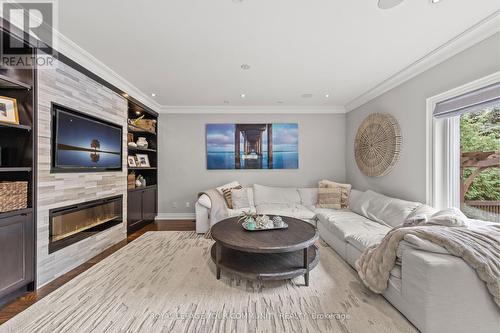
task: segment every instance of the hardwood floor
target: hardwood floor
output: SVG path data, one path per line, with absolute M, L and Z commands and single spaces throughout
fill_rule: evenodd
M 151 231 L 195 231 L 195 222 L 187 220 L 175 220 L 163 221 L 159 220 L 147 225 L 140 229 L 128 235 L 126 239 L 114 245 L 95 257 L 51 282 L 34 292 L 29 292 L 17 298 L 17 299 L 0 309 L 0 325 L 24 310 L 41 299 L 91 267 L 142 235 L 146 232 Z

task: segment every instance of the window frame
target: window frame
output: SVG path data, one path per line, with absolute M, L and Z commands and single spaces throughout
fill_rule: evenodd
M 452 207 L 460 208 L 460 116 L 439 118 L 435 118 L 433 114 L 434 109 L 437 103 L 487 86 L 495 83 L 500 82 L 500 71 L 458 87 L 428 98 L 426 101 L 426 204 L 430 205 L 436 208 L 441 209 Z

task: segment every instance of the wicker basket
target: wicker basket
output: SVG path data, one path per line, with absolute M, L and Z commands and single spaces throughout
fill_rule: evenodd
M 24 181 L 19 181 L 17 182 L 0 182 L 0 212 L 4 212 L 22 209 L 27 208 L 28 188 L 28 182 Z

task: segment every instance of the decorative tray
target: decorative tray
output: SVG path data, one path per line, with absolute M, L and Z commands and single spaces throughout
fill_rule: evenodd
M 283 221 L 283 225 L 280 227 L 273 227 L 275 226 L 268 228 L 259 228 L 255 227 L 254 229 L 249 229 L 247 226 L 247 222 L 243 222 L 242 225 L 243 228 L 248 231 L 264 231 L 273 230 L 286 229 L 288 228 L 288 224 L 284 222 Z

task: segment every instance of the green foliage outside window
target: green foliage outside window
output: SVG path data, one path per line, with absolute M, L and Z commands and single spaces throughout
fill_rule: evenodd
M 460 121 L 460 142 L 462 152 L 489 151 L 496 151 L 500 150 L 500 106 L 475 113 L 467 113 L 461 116 Z M 476 177 L 465 195 L 465 200 L 488 200 L 496 201 L 500 200 L 500 167 L 493 167 L 485 170 Z M 473 172 L 474 168 L 465 168 L 464 173 L 464 180 Z

